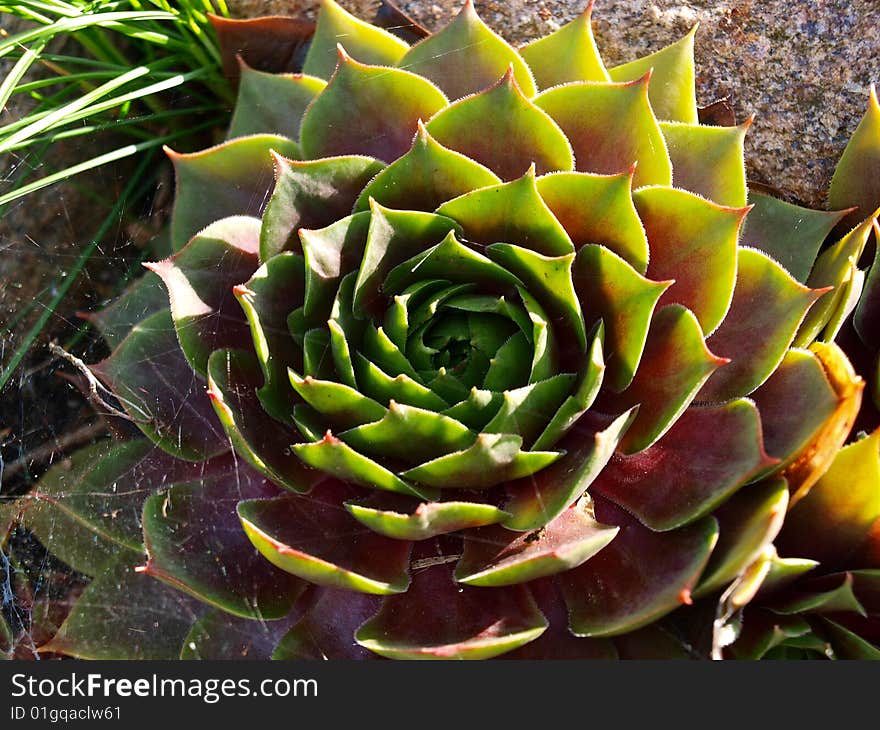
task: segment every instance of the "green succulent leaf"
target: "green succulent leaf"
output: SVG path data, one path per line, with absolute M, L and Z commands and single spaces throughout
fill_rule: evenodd
M 302 229 L 322 229 L 347 216 L 365 185 L 385 167 L 384 163 L 369 157 L 358 156 L 329 157 L 324 159 L 303 161 L 289 160 L 274 154 L 276 185 L 265 209 L 260 237 L 260 258 L 263 263 L 284 250 L 302 253 L 298 231 Z
M 741 399 L 723 405 L 688 408 L 665 435 L 652 446 L 634 455 L 615 454 L 593 484 L 591 493 L 601 495 L 627 511 L 652 530 L 665 531 L 678 528 L 709 514 L 745 484 L 753 480 L 760 472 L 776 462 L 765 454 L 762 440 L 761 421 L 756 407 L 749 400 Z
M 656 281 L 671 280 L 676 281 L 661 299 L 661 304 L 677 303 L 688 307 L 696 316 L 704 333 L 709 334 L 723 321 L 731 303 L 736 279 L 738 231 L 748 210 L 719 206 L 692 193 L 672 188 L 652 187 L 637 191 L 634 195 L 635 204 L 646 230 L 651 253 L 647 275 Z
M 577 250 L 588 244 L 601 244 L 625 260 L 642 274 L 646 271 L 648 263 L 648 243 L 644 229 L 632 201 L 632 189 L 634 170 L 614 175 L 558 172 L 537 178 L 536 184 L 540 196 L 568 234 Z
M 299 144 L 281 135 L 261 134 L 234 139 L 199 152 L 183 154 L 166 149 L 175 169 L 175 197 L 171 223 L 171 237 L 173 249 L 178 252 L 200 231 L 221 218 L 238 215 L 259 216 L 264 209 L 274 182 L 274 169 L 271 151 L 289 158 L 299 158 Z
M 773 605 L 773 610 L 777 613 L 786 616 L 792 615 L 822 613 L 853 613 L 865 616 L 866 612 L 855 591 L 855 571 L 828 575 L 808 581 L 792 596 Z
M 337 44 L 343 43 L 347 51 L 355 58 L 364 63 L 389 66 L 395 65 L 409 49 L 408 44 L 386 31 L 359 19 L 347 12 L 335 0 L 322 0 L 317 23 L 303 67 L 303 72 L 325 79 L 330 78 L 337 66 Z
M 638 416 L 623 438 L 620 447 L 624 453 L 636 453 L 649 447 L 668 431 L 692 401 L 710 375 L 727 361 L 712 354 L 706 346 L 697 319 L 691 311 L 679 305 L 669 305 L 655 312 L 639 368 L 631 384 L 621 395 L 608 396 L 608 402 L 617 412 L 639 404 Z
M 868 660 L 875 661 L 880 660 L 880 650 L 856 634 L 837 623 L 827 619 L 824 622 L 827 631 L 830 635 L 835 655 L 841 659 L 862 660 Z
M 307 498 L 292 496 L 268 500 L 252 500 L 240 502 L 237 511 L 247 536 L 264 557 L 274 565 L 313 583 L 373 594 L 384 595 L 406 591 L 410 581 L 407 572 L 411 543 L 391 539 L 375 533 L 357 522 L 342 505 L 341 500 L 355 496 L 345 485 L 325 485 Z
M 113 349 L 118 346 L 134 326 L 151 315 L 168 308 L 168 298 L 167 291 L 159 277 L 150 271 L 137 278 L 114 300 L 100 311 L 77 314 L 97 329 L 109 347 Z
M 619 635 L 645 626 L 691 600 L 690 595 L 706 564 L 718 537 L 718 524 L 711 516 L 672 532 L 656 533 L 644 527 L 622 510 L 606 502 L 596 500 L 596 518 L 603 524 L 620 525 L 620 532 L 610 544 L 581 566 L 560 576 L 564 596 L 569 608 L 570 628 L 576 636 L 598 637 Z
M 240 77 L 238 95 L 227 135 L 228 139 L 257 134 L 279 134 L 294 140 L 299 138 L 301 119 L 308 105 L 327 84 L 324 80 L 312 76 L 297 74 L 272 74 L 252 69 L 240 58 Z
M 239 617 L 255 619 L 278 619 L 288 614 L 305 585 L 292 576 L 273 567 L 252 550 L 247 537 L 240 529 L 234 507 L 242 499 L 274 496 L 279 491 L 254 472 L 249 472 L 239 463 L 239 469 L 222 476 L 209 477 L 172 485 L 165 492 L 150 496 L 144 504 L 143 523 L 148 559 L 145 572 L 213 606 Z
M 190 461 L 200 461 L 227 451 L 228 444 L 204 390 L 205 384 L 192 370 L 179 346 L 170 310 L 165 310 L 149 317 L 135 327 L 110 357 L 90 368 L 101 381 L 111 388 L 132 420 L 149 439 L 173 456 Z M 156 383 L 163 383 L 163 388 L 156 388 Z
M 442 411 L 450 405 L 438 395 L 406 374 L 389 375 L 358 352 L 355 357 L 355 368 L 356 378 L 362 392 L 380 403 L 394 401 L 398 403 L 432 411 Z M 451 417 L 455 418 L 454 414 L 448 413 Z
M 441 88 L 452 101 L 480 91 L 490 86 L 500 78 L 511 65 L 518 85 L 527 98 L 534 97 L 536 89 L 532 74 L 525 62 L 507 42 L 493 31 L 477 16 L 471 0 L 467 0 L 461 11 L 445 28 L 421 41 L 411 48 L 399 62 L 399 66 L 431 80 Z
M 547 256 L 562 256 L 575 250 L 571 240 L 565 230 L 539 194 L 534 168 L 530 167 L 522 177 L 510 182 L 474 190 L 443 204 L 437 209 L 437 213 L 453 219 L 463 226 L 469 240 L 486 245 L 501 242 L 520 245 Z
M 614 391 L 620 392 L 630 385 L 639 365 L 656 305 L 663 294 L 673 282 L 656 282 L 643 277 L 623 259 L 604 246 L 585 245 L 578 252 L 573 266 L 572 275 L 575 288 L 585 315 L 585 322 L 588 327 L 599 321 L 603 323 L 607 356 L 606 384 Z
M 347 55 L 340 47 L 340 62 L 326 89 L 319 94 L 306 111 L 302 121 L 300 140 L 303 156 L 308 159 L 338 155 L 366 155 L 389 163 L 404 155 L 410 148 L 420 120 L 428 119 L 448 103 L 442 92 L 428 80 L 407 71 L 360 63 Z
M 833 208 L 848 208 L 854 205 L 859 209 L 851 214 L 850 221 L 854 224 L 858 218 L 863 218 L 872 214 L 880 205 L 880 184 L 877 173 L 880 168 L 880 106 L 876 89 L 872 84 L 867 111 L 849 141 L 838 164 L 830 184 L 828 195 L 828 204 Z
M 428 131 L 442 144 L 463 154 L 490 169 L 502 179 L 507 181 L 519 178 L 533 165 L 539 174 L 554 171 L 566 171 L 575 168 L 570 144 L 558 126 L 547 114 L 532 103 L 518 86 L 512 64 L 507 72 L 490 87 L 479 93 L 463 98 L 438 112 L 427 124 Z
M 694 124 L 698 123 L 695 86 L 694 41 L 696 24 L 684 38 L 650 55 L 610 69 L 609 74 L 612 80 L 618 82 L 632 81 L 641 78 L 648 73 L 652 73 L 649 94 L 651 105 L 659 118 L 666 120 Z
M 743 244 L 762 251 L 778 262 L 796 279 L 802 283 L 806 283 L 822 243 L 845 215 L 847 211 L 818 211 L 794 205 L 756 191 L 749 191 L 748 202 L 752 207 L 744 222 L 741 238 Z
M 618 533 L 619 528 L 602 525 L 588 515 L 585 510 L 577 506 L 565 510 L 539 531 L 530 533 L 515 532 L 500 526 L 488 526 L 469 531 L 465 535 L 463 556 L 456 567 L 454 575 L 458 582 L 468 585 L 490 587 L 512 585 L 567 571 L 584 563 L 610 543 Z
M 747 193 L 744 154 L 744 141 L 746 133 L 751 123 L 751 119 L 739 126 L 723 127 L 667 122 L 661 122 L 660 127 L 667 145 L 673 169 L 673 186 L 704 196 L 719 205 L 742 208 L 746 205 Z
M 590 82 L 572 83 L 546 90 L 534 99 L 534 103 L 550 115 L 562 129 L 572 146 L 578 171 L 606 174 L 618 174 L 630 169 L 636 161 L 633 184 L 637 187 L 648 185 L 670 185 L 672 180 L 672 168 L 664 139 L 648 100 L 648 76 L 638 80 L 622 84 Z
M 599 53 L 592 31 L 591 19 L 593 4 L 591 0 L 585 10 L 572 21 L 546 36 L 535 40 L 520 48 L 520 54 L 532 70 L 539 89 L 546 89 L 565 83 L 579 81 L 593 81 L 608 82 L 610 78 Z
M 876 246 L 873 263 L 864 283 L 863 292 L 855 309 L 853 324 L 862 342 L 874 352 L 880 351 L 880 246 Z M 875 241 L 880 241 L 879 228 L 876 224 L 873 232 Z M 876 372 L 874 376 L 876 383 L 877 379 Z
M 365 186 L 354 206 L 355 212 L 370 210 L 370 198 L 385 207 L 420 211 L 433 211 L 445 202 L 475 189 L 499 184 L 502 180 L 489 169 L 473 159 L 440 144 L 420 121 L 417 134 L 410 150 L 380 173 Z
M 812 290 L 800 284 L 781 267 L 763 253 L 742 247 L 738 251 L 737 279 L 730 308 L 724 320 L 707 342 L 716 355 L 730 358 L 730 363 L 713 374 L 698 395 L 699 400 L 723 401 L 750 394 L 774 372 L 783 358 L 808 310 L 828 290 Z
M 346 502 L 345 506 L 355 519 L 377 533 L 399 540 L 424 540 L 440 535 L 465 529 L 495 524 L 507 517 L 508 513 L 493 505 L 467 501 L 422 502 L 388 494 L 378 494 L 370 498 Z
M 221 347 L 240 347 L 250 345 L 251 337 L 247 322 L 234 295 L 233 287 L 248 280 L 258 267 L 260 221 L 256 218 L 237 216 L 218 220 L 203 230 L 175 255 L 163 261 L 147 264 L 148 268 L 159 276 L 167 288 L 177 336 L 184 354 L 194 370 L 204 377 L 210 353 Z
M 518 389 L 505 391 L 499 410 L 483 429 L 484 433 L 513 433 L 522 436 L 524 445 L 530 448 L 570 393 L 577 377 L 571 374 L 559 374 L 550 378 Z
M 384 657 L 399 659 L 487 659 L 517 648 L 538 637 L 546 630 L 547 622 L 536 606 L 533 598 L 525 586 L 486 589 L 460 585 L 454 582 L 447 566 L 437 565 L 414 572 L 412 585 L 406 593 L 385 599 L 379 612 L 360 627 L 354 636 L 358 644 Z

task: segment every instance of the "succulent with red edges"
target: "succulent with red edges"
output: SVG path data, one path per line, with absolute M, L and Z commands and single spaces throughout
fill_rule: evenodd
M 515 50 L 481 21 L 469 1 L 445 29 L 428 35 L 385 2 L 380 17 L 415 44 L 355 18 L 331 0 L 324 0 L 315 29 L 291 19 L 217 22 L 229 58 L 238 55 L 239 95 L 227 141 L 194 155 L 170 152 L 177 183 L 171 230 L 175 253 L 93 320 L 116 350 L 92 370 L 149 439 L 94 446 L 49 473 L 23 508 L 22 520 L 68 564 L 95 578 L 45 650 L 85 657 L 576 658 L 674 656 L 700 653 L 681 626 L 708 606 L 737 612 L 771 570 L 770 550 L 789 508 L 821 492 L 846 458 L 841 449 L 860 406 L 863 384 L 833 340 L 851 300 L 839 277 L 866 246 L 874 222 L 860 222 L 817 258 L 821 245 L 846 213 L 808 211 L 747 190 L 742 144 L 750 122 L 728 127 L 700 124 L 694 89 L 693 34 L 646 58 L 606 70 L 591 34 L 591 8 L 551 35 Z

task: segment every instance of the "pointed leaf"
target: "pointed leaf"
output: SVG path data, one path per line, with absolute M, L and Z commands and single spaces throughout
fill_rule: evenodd
M 600 244 L 614 252 L 629 263 L 640 273 L 644 273 L 648 264 L 648 244 L 644 229 L 633 204 L 631 193 L 634 170 L 614 175 L 598 175 L 586 173 L 554 173 L 537 178 L 536 184 L 541 197 L 568 234 L 577 250 L 588 244 Z
M 179 346 L 170 311 L 166 310 L 153 315 L 137 325 L 109 358 L 90 368 L 100 380 L 109 386 L 133 421 L 148 438 L 170 454 L 185 460 L 198 461 L 225 452 L 228 444 L 204 390 L 206 384 L 192 370 Z
M 503 397 L 500 393 L 474 387 L 465 399 L 443 412 L 443 413 L 465 424 L 470 428 L 479 432 L 494 416 L 500 408 Z
M 352 56 L 363 63 L 390 66 L 396 64 L 409 48 L 408 44 L 385 30 L 363 21 L 350 14 L 333 0 L 322 0 L 316 28 L 303 67 L 304 72 L 323 78 L 330 78 L 337 66 L 337 44 L 341 42 Z
M 381 419 L 386 411 L 385 407 L 346 385 L 330 381 L 317 380 L 309 376 L 303 378 L 290 370 L 290 379 L 293 387 L 303 400 L 334 425 L 340 428 L 348 428 Z
M 656 185 L 670 185 L 672 177 L 671 164 L 659 126 L 648 101 L 648 75 L 638 80 L 624 84 L 590 82 L 572 83 L 546 90 L 534 99 L 534 103 L 549 114 L 562 129 L 572 146 L 578 171 L 608 174 L 618 174 L 630 169 L 634 162 L 638 163 L 634 176 L 633 186 Z
M 234 296 L 233 287 L 249 280 L 259 265 L 258 258 L 260 221 L 255 218 L 238 216 L 223 219 L 211 224 L 197 235 L 180 251 L 169 259 L 147 265 L 149 269 L 161 277 L 168 290 L 174 322 L 181 348 L 193 369 L 202 376 L 206 374 L 208 356 L 219 347 L 247 347 L 252 340 L 246 320 Z
M 452 218 L 463 226 L 468 240 L 488 245 L 497 242 L 517 244 L 548 256 L 556 256 L 568 254 L 574 250 L 570 239 L 562 226 L 542 199 L 538 191 L 533 169 L 529 168 L 525 175 L 514 181 L 473 191 L 445 203 L 437 209 L 437 213 Z
M 733 207 L 742 207 L 746 205 L 747 189 L 744 158 L 744 141 L 746 133 L 751 123 L 751 119 L 739 126 L 721 127 L 665 122 L 661 123 L 660 127 L 666 142 L 673 168 L 673 186 L 699 194 L 718 204 Z
M 78 313 L 78 316 L 86 320 L 91 325 L 96 327 L 105 341 L 111 349 L 115 349 L 135 325 L 151 315 L 168 308 L 168 294 L 159 277 L 151 272 L 145 272 L 143 276 L 138 277 L 117 297 L 105 307 L 95 312 Z
M 304 115 L 301 128 L 301 143 L 303 156 L 308 159 L 338 155 L 367 155 L 389 163 L 402 156 L 410 149 L 419 120 L 427 119 L 448 104 L 442 92 L 428 81 L 407 71 L 379 66 L 369 66 L 354 60 L 340 50 L 340 62 L 327 87 L 311 104 Z
M 568 509 L 538 532 L 527 533 L 515 532 L 500 526 L 492 526 L 475 529 L 466 533 L 462 558 L 457 565 L 454 574 L 457 581 L 468 585 L 494 587 L 517 584 L 567 571 L 584 563 L 611 542 L 620 529 L 602 525 L 590 517 L 583 508 L 576 505 Z
M 415 407 L 435 411 L 441 411 L 449 405 L 439 396 L 407 375 L 402 374 L 392 377 L 357 352 L 355 360 L 355 370 L 359 388 L 364 394 L 381 403 L 393 401 Z
M 523 93 L 517 83 L 511 66 L 505 74 L 486 90 L 459 100 L 438 112 L 427 124 L 428 131 L 442 144 L 463 154 L 489 168 L 503 180 L 519 179 L 533 164 L 539 174 L 548 172 L 573 170 L 574 164 L 571 146 L 562 131 L 547 113 L 535 106 Z
M 534 440 L 548 424 L 571 391 L 576 379 L 573 374 L 560 374 L 550 378 L 518 389 L 505 391 L 500 409 L 484 429 L 484 433 L 498 433 L 517 434 L 523 438 L 524 445 L 530 448 Z
M 377 533 L 396 539 L 417 541 L 464 529 L 494 524 L 509 516 L 506 512 L 492 505 L 466 501 L 420 502 L 392 495 L 380 494 L 365 500 L 349 501 L 344 505 L 354 518 Z
M 411 544 L 381 536 L 360 525 L 342 506 L 342 500 L 355 495 L 348 487 L 325 485 L 307 498 L 290 496 L 269 500 L 242 501 L 238 507 L 238 514 L 249 538 L 267 560 L 284 570 L 311 582 L 361 592 L 383 595 L 405 591 L 410 580 L 407 574 Z
M 494 83 L 512 64 L 516 80 L 526 97 L 531 98 L 536 92 L 534 80 L 528 66 L 512 47 L 491 29 L 477 16 L 471 0 L 467 0 L 458 15 L 445 28 L 414 45 L 398 63 L 401 67 L 432 80 L 453 100 L 481 91 Z
M 531 531 L 539 529 L 557 517 L 586 491 L 597 476 L 605 467 L 626 430 L 631 424 L 635 416 L 635 410 L 630 410 L 611 422 L 597 422 L 588 415 L 576 424 L 568 436 L 559 443 L 560 447 L 566 449 L 565 455 L 554 465 L 532 477 L 504 485 L 509 496 L 503 508 L 513 516 L 502 523 L 510 530 Z
M 652 108 L 660 119 L 696 124 L 698 120 L 695 89 L 694 38 L 697 28 L 696 24 L 684 38 L 652 54 L 609 70 L 609 75 L 613 81 L 631 81 L 642 77 L 646 73 L 651 72 L 650 99 Z
M 585 10 L 572 21 L 552 33 L 529 43 L 520 49 L 520 54 L 532 70 L 539 89 L 546 89 L 564 83 L 576 81 L 609 81 L 610 79 L 600 55 L 592 32 L 591 17 L 593 5 L 591 0 Z
M 621 395 L 609 395 L 607 400 L 616 412 L 639 404 L 639 414 L 623 439 L 621 449 L 624 453 L 631 454 L 644 450 L 662 437 L 674 424 L 712 373 L 728 361 L 711 354 L 704 341 L 696 317 L 687 309 L 678 305 L 670 305 L 655 312 L 639 368 L 630 386 Z
M 174 164 L 176 181 L 175 186 L 176 191 L 171 226 L 172 247 L 176 251 L 182 249 L 194 235 L 215 221 L 234 215 L 260 216 L 264 208 L 274 181 L 271 151 L 292 158 L 299 158 L 299 145 L 286 137 L 268 134 L 237 138 L 199 152 L 184 154 L 165 149 Z
M 271 16 L 243 19 L 234 19 L 208 13 L 208 18 L 217 36 L 222 56 L 224 74 L 233 84 L 238 77 L 240 69 L 237 58 L 241 57 L 253 68 L 272 73 L 295 72 L 301 69 L 307 44 L 314 32 L 315 23 L 291 17 Z
M 620 532 L 609 545 L 581 566 L 562 575 L 560 580 L 569 609 L 570 627 L 576 636 L 616 636 L 645 626 L 684 604 L 691 603 L 690 595 L 711 553 L 718 536 L 717 522 L 710 517 L 672 532 L 656 533 L 642 526 L 622 510 L 606 502 L 596 500 L 596 517 L 601 523 L 620 525 Z
M 688 408 L 666 434 L 648 449 L 632 455 L 615 454 L 608 465 L 595 481 L 590 493 L 601 495 L 631 513 L 652 530 L 664 531 L 680 527 L 709 513 L 762 470 L 775 462 L 764 453 L 760 419 L 756 407 L 744 398 L 719 406 Z
M 698 395 L 701 401 L 724 401 L 749 394 L 770 377 L 782 360 L 808 310 L 826 291 L 806 288 L 787 274 L 785 270 L 764 254 L 747 248 L 739 248 L 737 265 L 737 279 L 730 308 L 723 322 L 707 342 L 714 353 L 732 361 L 712 375 Z
M 525 586 L 517 586 L 490 590 L 458 585 L 453 580 L 448 567 L 436 565 L 414 572 L 413 584 L 405 594 L 386 599 L 378 613 L 359 628 L 355 636 L 359 644 L 382 656 L 399 659 L 487 659 L 516 648 L 540 636 L 548 625 Z
M 327 85 L 324 81 L 313 76 L 288 74 L 271 74 L 253 69 L 240 59 L 240 79 L 237 99 L 227 135 L 228 139 L 256 134 L 279 134 L 294 140 L 299 138 L 301 119 L 309 103 Z
M 654 280 L 676 280 L 661 299 L 661 304 L 677 303 L 688 307 L 696 316 L 704 333 L 709 334 L 722 322 L 730 306 L 736 277 L 738 231 L 748 210 L 723 207 L 682 190 L 657 187 L 640 190 L 634 194 L 635 204 L 646 230 L 651 254 L 647 275 Z

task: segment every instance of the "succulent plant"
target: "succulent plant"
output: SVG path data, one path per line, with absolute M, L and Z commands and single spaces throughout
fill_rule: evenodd
M 413 44 L 324 0 L 315 29 L 292 19 L 217 22 L 229 58 L 238 55 L 239 95 L 227 141 L 194 155 L 169 152 L 177 175 L 171 234 L 175 251 L 115 304 L 91 318 L 116 350 L 91 371 L 148 439 L 96 445 L 49 473 L 25 506 L 23 520 L 61 559 L 94 579 L 46 650 L 80 656 L 216 656 L 448 658 L 546 658 L 680 656 L 697 651 L 676 627 L 700 606 L 740 607 L 770 570 L 770 548 L 790 507 L 819 492 L 859 410 L 863 385 L 836 344 L 814 341 L 844 320 L 837 253 L 864 250 L 874 224 L 863 220 L 817 259 L 821 245 L 846 213 L 809 212 L 747 189 L 742 145 L 750 122 L 728 127 L 701 124 L 694 91 L 693 34 L 650 56 L 606 70 L 591 34 L 591 9 L 545 38 L 515 50 L 481 21 L 469 1 L 445 29 L 428 35 L 385 2 L 381 16 Z M 135 641 L 130 627 L 149 627 Z

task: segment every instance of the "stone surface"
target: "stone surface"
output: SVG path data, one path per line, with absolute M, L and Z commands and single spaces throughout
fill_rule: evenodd
M 866 108 L 869 84 L 880 81 L 880 4 L 875 0 L 813 0 L 809 2 L 774 0 L 597 0 L 593 15 L 594 30 L 606 64 L 611 66 L 648 54 L 679 38 L 699 21 L 696 45 L 698 100 L 702 105 L 729 94 L 740 120 L 754 113 L 757 118 L 746 139 L 749 178 L 782 189 L 790 199 L 815 207 L 824 206 L 825 192 L 838 157 Z M 585 0 L 474 0 L 480 16 L 512 42 L 520 43 L 547 33 L 581 13 Z M 400 7 L 432 30 L 442 26 L 461 6 L 460 0 L 400 0 Z M 308 0 L 236 0 L 230 4 L 242 16 L 268 12 L 312 15 L 318 3 Z M 364 18 L 370 18 L 379 3 L 368 0 L 342 0 L 341 5 Z

